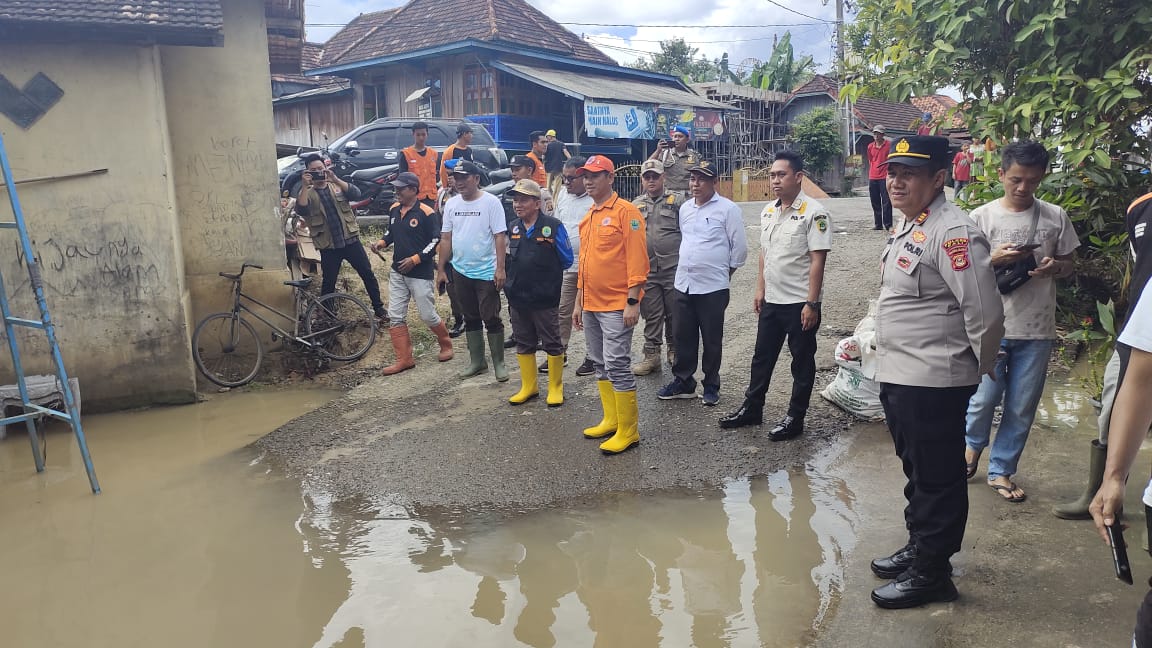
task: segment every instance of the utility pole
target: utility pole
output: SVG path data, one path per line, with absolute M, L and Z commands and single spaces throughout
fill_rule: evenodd
M 837 41 L 836 45 L 837 55 L 837 61 L 839 76 L 843 76 L 845 64 L 845 49 L 844 30 L 845 26 L 844 17 L 844 0 L 836 0 L 836 29 Z

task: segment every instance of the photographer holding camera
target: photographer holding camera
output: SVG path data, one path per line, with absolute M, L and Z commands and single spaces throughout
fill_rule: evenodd
M 321 255 L 322 295 L 334 292 L 342 261 L 347 261 L 360 276 L 376 316 L 382 318 L 388 317 L 382 301 L 379 285 L 363 246 L 359 239 L 359 226 L 349 201 L 355 201 L 361 197 L 359 189 L 338 178 L 318 153 L 305 158 L 306 178 L 311 183 L 300 189 L 295 208 L 297 212 L 307 223 L 315 245 Z

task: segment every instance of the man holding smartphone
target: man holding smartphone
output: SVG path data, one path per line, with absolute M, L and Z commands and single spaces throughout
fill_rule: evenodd
M 1056 279 L 1073 274 L 1073 255 L 1080 241 L 1065 210 L 1035 197 L 1035 191 L 1048 171 L 1049 155 L 1041 144 L 1031 141 L 1017 141 L 1004 147 L 998 173 L 1005 192 L 1002 198 L 977 208 L 970 215 L 992 244 L 991 261 L 994 270 L 1024 263 L 1030 268 L 1023 284 L 1001 295 L 1005 316 L 1005 330 L 993 374 L 984 376 L 968 408 L 966 423 L 966 461 L 968 478 L 975 476 L 982 451 L 989 445 L 995 409 L 1002 405 L 1003 416 L 992 444 L 987 474 L 987 484 L 1008 502 L 1019 503 L 1026 499 L 1025 493 L 1013 480 L 1043 392 L 1049 358 L 1056 336 Z
M 689 148 L 691 137 L 691 131 L 687 126 L 679 125 L 672 128 L 669 134 L 670 139 L 658 141 L 656 150 L 648 159 L 663 162 L 664 168 L 664 181 L 665 189 L 677 193 L 686 199 L 689 197 L 689 169 L 697 165 L 700 159 L 697 153 Z
M 300 190 L 295 208 L 309 228 L 315 246 L 321 254 L 322 295 L 334 292 L 341 265 L 345 260 L 356 270 L 363 282 L 375 314 L 379 318 L 387 318 L 381 295 L 379 285 L 363 246 L 359 239 L 359 225 L 349 202 L 360 199 L 361 194 L 358 188 L 337 177 L 317 153 L 305 157 L 306 178 L 311 182 Z

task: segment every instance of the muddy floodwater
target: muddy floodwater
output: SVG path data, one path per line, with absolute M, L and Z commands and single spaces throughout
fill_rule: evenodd
M 285 480 L 248 443 L 337 395 L 320 391 L 222 394 L 200 405 L 86 417 L 86 427 L 104 494 L 91 496 L 73 439 L 63 427 L 48 433 L 48 471 L 35 475 L 27 439 L 19 432 L 0 443 L 0 645 L 13 648 L 163 646 L 167 647 L 614 646 L 797 646 L 807 644 L 834 608 L 842 586 L 842 557 L 852 539 L 851 496 L 842 483 L 813 469 L 731 481 L 711 491 L 611 495 L 557 509 L 536 512 L 411 510 L 369 501 L 335 501 L 318 482 Z

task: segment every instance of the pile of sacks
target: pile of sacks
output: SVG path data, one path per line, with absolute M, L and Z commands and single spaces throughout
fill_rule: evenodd
M 883 420 L 884 416 L 879 396 L 879 384 L 874 380 L 876 371 L 875 328 L 876 300 L 872 300 L 866 317 L 859 322 L 852 336 L 841 340 L 835 349 L 835 361 L 838 366 L 837 377 L 821 393 L 822 397 L 849 413 L 861 419 L 875 421 Z

